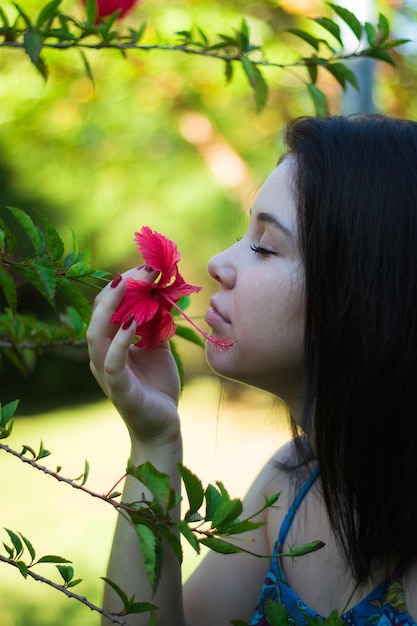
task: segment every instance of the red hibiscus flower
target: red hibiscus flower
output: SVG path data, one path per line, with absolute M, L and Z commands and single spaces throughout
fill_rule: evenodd
M 159 273 L 157 280 L 153 283 L 128 278 L 126 291 L 116 311 L 111 318 L 114 323 L 122 324 L 129 316 L 133 314 L 137 327 L 136 331 L 140 338 L 136 345 L 142 348 L 152 348 L 175 335 L 176 326 L 173 320 L 172 309 L 176 309 L 208 340 L 214 343 L 224 350 L 233 345 L 225 339 L 214 339 L 199 328 L 195 324 L 176 303 L 184 296 L 200 291 L 200 287 L 191 285 L 186 283 L 179 272 L 178 267 L 180 256 L 175 243 L 164 236 L 144 225 L 140 233 L 135 233 L 135 241 L 146 264 Z
M 119 9 L 121 10 L 119 17 L 122 17 L 135 7 L 135 5 L 140 3 L 142 0 L 97 0 L 97 15 L 102 18 L 107 17 L 112 14 Z M 84 5 L 86 0 L 83 0 Z

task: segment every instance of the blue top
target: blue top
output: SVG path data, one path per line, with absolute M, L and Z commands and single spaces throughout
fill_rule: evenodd
M 304 497 L 318 476 L 318 470 L 316 469 L 300 490 L 292 504 L 281 526 L 277 540 L 274 546 L 273 554 L 265 581 L 262 588 L 250 626 L 271 626 L 267 620 L 265 605 L 268 600 L 272 600 L 284 606 L 287 612 L 289 625 L 306 626 L 307 622 L 304 614 L 315 617 L 325 618 L 306 606 L 289 585 L 281 566 L 279 557 L 292 522 L 299 507 Z M 381 583 L 356 605 L 341 616 L 347 625 L 364 626 L 374 625 L 379 626 L 417 626 L 416 622 L 410 616 L 405 605 L 403 588 L 399 575 L 394 575 Z

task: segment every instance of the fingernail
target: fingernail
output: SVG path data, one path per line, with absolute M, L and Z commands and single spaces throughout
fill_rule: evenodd
M 146 265 L 145 264 L 144 269 L 147 272 L 151 272 L 156 271 L 153 268 L 148 265 Z
M 118 286 L 116 285 L 119 285 L 122 279 L 122 275 L 121 274 L 117 274 L 113 280 L 111 284 L 111 288 L 114 288 Z
M 123 323 L 121 328 L 125 330 L 129 328 L 134 320 L 134 315 L 132 314 L 131 313 Z

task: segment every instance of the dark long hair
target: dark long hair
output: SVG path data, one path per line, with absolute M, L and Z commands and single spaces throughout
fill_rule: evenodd
M 377 567 L 389 568 L 393 564 L 403 571 L 417 556 L 417 123 L 374 115 L 357 118 L 301 118 L 288 125 L 285 138 L 290 152 L 295 156 L 295 185 L 299 214 L 300 237 L 306 277 L 305 376 L 305 399 L 303 426 L 314 445 L 320 470 L 323 494 L 332 527 L 356 579 L 363 582 Z

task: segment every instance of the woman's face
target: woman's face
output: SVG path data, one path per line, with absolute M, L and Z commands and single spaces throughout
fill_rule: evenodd
M 299 251 L 296 206 L 291 190 L 293 159 L 288 156 L 273 172 L 262 187 L 252 208 L 249 226 L 245 236 L 231 247 L 211 259 L 208 266 L 210 275 L 219 283 L 219 289 L 212 297 L 206 319 L 212 330 L 212 337 L 228 337 L 235 343 L 228 351 L 221 351 L 207 341 L 207 358 L 212 369 L 222 375 L 269 391 L 285 399 L 290 403 L 300 397 L 302 392 L 304 323 L 304 274 Z

